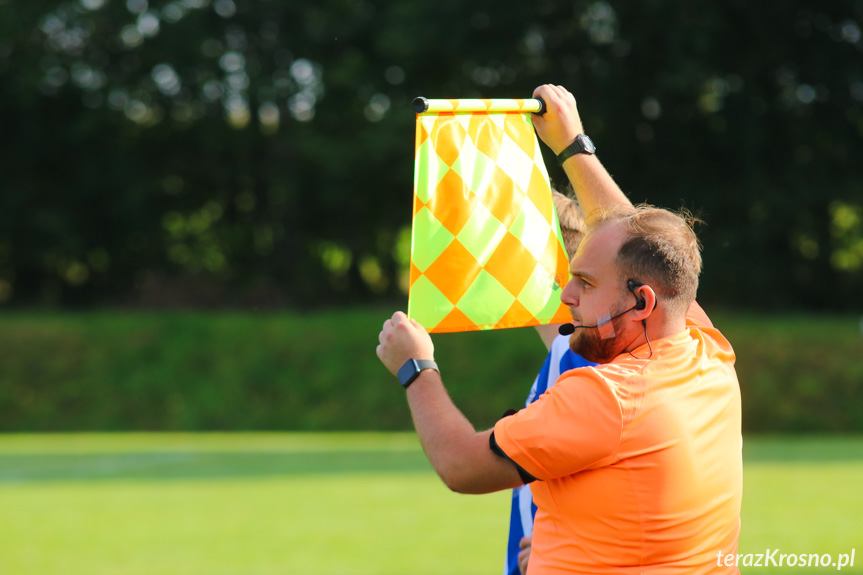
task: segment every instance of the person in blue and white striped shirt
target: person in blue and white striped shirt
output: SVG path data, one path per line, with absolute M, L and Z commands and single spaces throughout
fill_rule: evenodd
M 529 483 L 513 489 L 507 550 L 504 575 L 524 575 L 529 555 L 534 516 L 537 509 L 533 502 Z M 569 336 L 558 335 L 558 326 L 539 326 L 537 330 L 549 350 L 547 357 L 531 388 L 525 404 L 527 406 L 541 396 L 548 388 L 552 387 L 563 372 L 580 367 L 595 365 L 569 350 Z M 569 257 L 574 255 L 584 233 L 584 218 L 575 200 L 555 191 L 553 195 L 565 247 Z
M 513 489 L 508 547 L 504 574 L 509 575 L 520 575 L 519 556 L 524 546 L 529 544 L 529 540 L 522 543 L 522 539 L 531 537 L 536 507 L 533 503 L 529 483 Z M 558 335 L 554 339 L 549 353 L 531 389 L 525 405 L 532 403 L 556 382 L 561 373 L 579 367 L 595 365 L 569 350 L 569 336 Z M 524 564 L 521 568 L 521 573 L 525 572 L 528 550 L 523 554 Z

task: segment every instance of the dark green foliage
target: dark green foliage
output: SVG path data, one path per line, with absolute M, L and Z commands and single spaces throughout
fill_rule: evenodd
M 742 393 L 745 429 L 758 432 L 863 431 L 863 341 L 863 318 L 796 314 L 787 316 L 747 316 L 735 315 L 715 322 L 733 344 L 738 358 L 737 367 Z
M 366 311 L 306 315 L 224 314 L 146 314 L 100 313 L 52 315 L 16 314 L 0 318 L 0 431 L 139 430 L 411 430 L 410 414 L 402 390 L 374 355 L 378 331 L 390 310 Z M 736 347 L 744 410 L 744 429 L 761 432 L 863 432 L 863 373 L 859 359 L 863 344 L 856 317 L 810 316 L 785 317 L 714 314 L 714 321 Z M 520 408 L 545 354 L 533 329 L 435 335 L 436 357 L 453 400 L 478 428 L 489 428 L 508 408 Z
M 397 277 L 405 262 L 393 252 L 400 233 L 410 222 L 414 130 L 412 97 L 526 97 L 543 81 L 572 88 L 604 163 L 632 198 L 670 207 L 685 205 L 704 216 L 705 263 L 701 301 L 729 305 L 858 310 L 863 286 L 863 204 L 859 163 L 863 153 L 861 0 L 768 2 L 594 1 L 518 3 L 333 0 L 281 2 L 270 0 L 0 1 L 0 305 L 74 305 L 121 304 L 278 307 L 376 301 L 401 297 Z M 553 180 L 563 175 L 547 154 Z

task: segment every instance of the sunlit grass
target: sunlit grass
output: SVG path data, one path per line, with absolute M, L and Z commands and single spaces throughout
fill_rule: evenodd
M 510 495 L 462 496 L 449 493 L 432 472 L 413 434 L 71 434 L 0 436 L 0 572 L 19 575 L 184 574 L 422 575 L 427 573 L 476 574 L 501 572 Z M 859 494 L 863 479 L 863 438 L 779 439 L 747 439 L 741 553 L 759 553 L 777 547 L 784 553 L 848 553 L 856 547 L 863 551 L 863 499 Z M 863 573 L 858 556 L 854 568 L 841 571 Z M 820 573 L 819 569 L 797 569 L 801 572 Z M 774 572 L 796 571 L 785 567 Z

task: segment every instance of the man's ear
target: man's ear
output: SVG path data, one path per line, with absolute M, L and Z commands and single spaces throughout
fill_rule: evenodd
M 657 296 L 654 290 L 650 286 L 642 284 L 632 290 L 633 293 L 637 299 L 636 306 L 633 312 L 633 319 L 639 321 L 647 319 L 651 314 L 655 308 L 658 302 Z

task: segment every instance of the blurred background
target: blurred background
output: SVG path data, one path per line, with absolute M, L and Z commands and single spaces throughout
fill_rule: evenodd
M 741 552 L 847 553 L 862 545 L 863 483 L 863 20 L 863 0 L 568 1 L 174 0 L 0 0 L 0 432 L 0 506 L 8 512 L 0 527 L 0 571 L 25 574 L 174 573 L 432 574 L 444 560 L 451 574 L 500 571 L 510 496 L 459 499 L 442 489 L 409 431 L 412 425 L 402 393 L 373 354 L 382 321 L 407 303 L 415 121 L 412 98 L 525 98 L 541 83 L 561 84 L 572 91 L 604 164 L 633 201 L 689 209 L 700 216 L 705 265 L 698 299 L 735 347 L 744 409 L 745 490 Z M 532 329 L 436 336 L 436 356 L 455 402 L 478 428 L 489 427 L 509 408 L 521 406 L 545 352 Z M 563 171 L 545 148 L 552 184 L 564 185 Z
M 502 2 L 321 0 L 317 2 L 277 2 L 270 0 L 97 0 L 0 2 L 0 302 L 5 308 L 160 307 L 288 309 L 403 301 L 410 226 L 414 131 L 413 97 L 528 97 L 539 83 L 563 84 L 573 92 L 605 164 L 633 200 L 693 209 L 702 216 L 706 264 L 700 296 L 704 304 L 776 310 L 859 311 L 863 282 L 863 38 L 861 1 L 707 2 Z M 563 184 L 563 173 L 549 155 L 545 158 L 553 180 Z
M 863 0 L 762 2 L 588 1 L 519 3 L 438 1 L 96 0 L 0 2 L 0 345 L 0 430 L 411 429 L 409 415 L 395 396 L 375 383 L 385 374 L 372 354 L 381 321 L 406 305 L 414 151 L 413 97 L 528 98 L 539 83 L 559 83 L 571 89 L 604 163 L 633 201 L 688 208 L 700 216 L 705 265 L 698 299 L 737 347 L 748 431 L 863 431 L 861 347 L 863 267 Z M 499 333 L 441 336 L 437 343 L 456 381 L 473 382 L 456 392 L 468 413 L 486 424 L 520 402 L 543 354 L 531 329 Z M 565 185 L 563 170 L 544 148 L 553 185 Z

